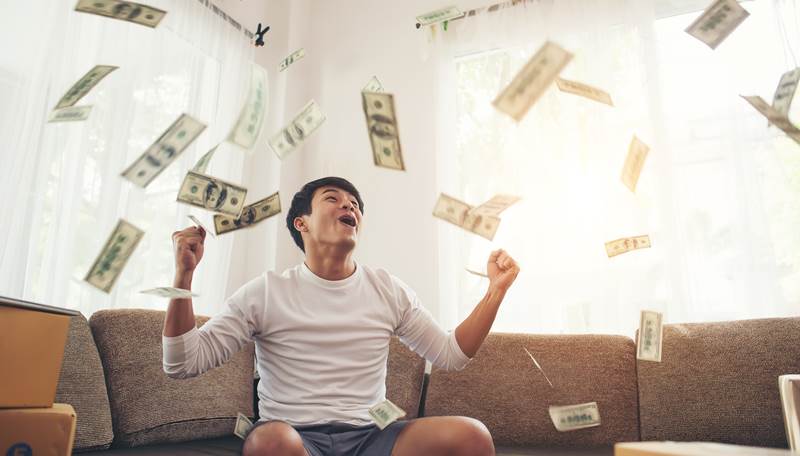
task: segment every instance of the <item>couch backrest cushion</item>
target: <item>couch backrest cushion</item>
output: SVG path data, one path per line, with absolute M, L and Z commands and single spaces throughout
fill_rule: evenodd
M 55 402 L 70 404 L 77 414 L 76 432 L 73 447 L 74 452 L 105 449 L 111 445 L 113 438 L 112 420 L 103 368 L 88 322 L 83 315 L 71 317 L 56 394 Z
M 677 324 L 664 326 L 661 363 L 639 361 L 638 370 L 641 434 L 643 440 L 669 440 L 682 441 L 705 440 L 755 446 L 787 446 L 782 416 L 778 380 L 779 375 L 800 373 L 800 318 L 781 318 L 736 321 L 715 323 Z
M 447 372 L 437 368 L 432 371 L 425 402 L 426 416 L 462 415 L 479 419 L 488 427 L 497 446 L 561 447 L 566 448 L 608 446 L 621 441 L 635 441 L 639 439 L 634 342 L 623 336 L 569 335 L 539 335 L 491 333 L 474 358 L 462 371 Z M 567 432 L 557 432 L 549 415 L 549 406 L 570 405 L 597 401 L 602 426 Z M 553 384 L 551 388 L 522 347 L 529 349 Z
M 98 311 L 91 316 L 90 323 L 104 367 L 114 425 L 115 440 L 113 446 L 137 446 L 155 443 L 178 442 L 204 438 L 213 438 L 232 434 L 238 412 L 253 417 L 254 346 L 251 342 L 224 365 L 191 379 L 171 379 L 162 371 L 162 330 L 165 313 L 161 311 L 122 309 Z M 197 317 L 198 326 L 207 321 L 208 317 Z
M 397 337 L 392 337 L 390 344 L 387 373 L 386 388 L 387 398 L 400 407 L 408 414 L 403 419 L 417 418 L 425 369 L 425 360 L 412 351 L 408 347 L 401 343 Z

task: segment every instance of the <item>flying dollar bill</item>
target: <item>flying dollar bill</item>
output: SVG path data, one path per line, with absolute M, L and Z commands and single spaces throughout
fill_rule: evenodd
M 465 14 L 455 6 L 448 7 L 426 13 L 416 17 L 417 23 L 417 27 L 431 25 L 437 23 L 454 19 L 462 16 Z
M 59 101 L 55 107 L 56 110 L 67 107 L 72 106 L 83 97 L 104 78 L 119 67 L 115 66 L 105 65 L 97 65 L 75 83 Z
M 236 423 L 235 422 L 234 434 L 240 438 L 244 440 L 250 430 L 254 426 L 250 419 L 241 413 L 238 413 Z
M 720 44 L 749 16 L 749 12 L 742 8 L 736 0 L 717 0 L 709 6 L 685 31 L 707 45 L 713 50 Z
M 488 274 L 470 269 L 469 268 L 465 268 L 465 271 L 469 273 L 480 277 L 487 278 L 488 278 Z
M 269 140 L 269 144 L 278 157 L 282 160 L 313 133 L 326 119 L 326 117 L 314 100 L 310 100 L 291 122 Z
M 169 287 L 156 287 L 158 288 L 149 289 L 140 291 L 141 294 L 145 294 L 152 295 L 164 298 L 175 299 L 189 299 L 193 297 L 197 297 L 198 295 L 189 290 L 179 288 Z
M 788 118 L 789 110 L 795 95 L 798 84 L 800 81 L 800 68 L 795 68 L 795 69 L 787 72 L 782 75 L 773 97 L 772 107 L 775 111 Z
M 217 235 L 244 228 L 250 227 L 260 222 L 281 212 L 279 193 L 278 192 L 250 205 L 244 207 L 241 214 L 238 218 L 218 214 L 214 215 L 214 224 Z
M 548 41 L 536 53 L 517 74 L 508 86 L 504 88 L 493 102 L 494 106 L 500 111 L 512 117 L 515 121 L 519 122 L 540 97 L 568 63 L 572 59 L 573 55 L 556 44 Z
M 206 209 L 214 212 L 218 212 L 238 217 L 242 211 L 247 191 L 246 188 L 226 182 L 211 176 L 189 171 L 186 176 L 179 190 L 177 201 Z
M 195 164 L 192 168 L 192 171 L 203 174 L 205 174 L 208 166 L 216 151 L 220 144 L 218 144 L 204 154 Z
M 510 195 L 500 194 L 494 196 L 489 200 L 474 208 L 469 211 L 470 214 L 482 216 L 497 216 L 509 207 L 521 200 L 521 197 Z
M 389 424 L 406 415 L 406 412 L 396 405 L 387 399 L 383 402 L 374 406 L 369 409 L 369 414 L 373 419 L 380 430 L 385 429 Z
M 759 96 L 741 96 L 749 103 L 764 116 L 765 116 L 770 123 L 776 126 L 789 136 L 789 137 L 800 145 L 800 129 L 793 125 L 786 115 L 779 112 L 767 103 Z
M 196 217 L 190 214 L 186 216 L 197 226 L 197 227 L 202 228 L 203 231 L 213 237 L 215 237 L 215 236 L 214 232 L 208 230 L 204 224 Z
M 122 177 L 143 188 L 148 185 L 188 147 L 190 143 L 202 133 L 207 126 L 203 123 L 186 114 L 182 114 L 149 148 L 122 173 Z
M 380 93 L 384 91 L 383 87 L 379 80 L 374 75 L 367 84 L 362 90 L 362 92 L 371 92 Z
M 479 215 L 470 213 L 473 207 L 457 199 L 443 193 L 439 197 L 433 211 L 434 216 L 481 236 L 491 241 L 499 227 L 500 221 L 498 217 L 490 215 Z
M 143 231 L 123 219 L 120 219 L 108 240 L 84 279 L 88 283 L 104 292 L 109 293 L 139 242 L 144 235 Z
M 572 431 L 592 427 L 600 426 L 601 422 L 598 406 L 596 402 L 564 406 L 549 406 L 549 413 L 552 421 L 558 431 L 563 432 Z
M 622 172 L 621 179 L 624 184 L 630 191 L 635 193 L 636 186 L 645 161 L 649 151 L 649 147 L 641 141 L 635 135 L 631 141 L 623 168 Z
M 374 165 L 397 170 L 405 170 L 399 138 L 398 126 L 393 95 L 386 93 L 362 92 L 362 105 L 366 117 L 368 132 L 373 153 Z
M 663 316 L 660 312 L 642 310 L 640 316 L 640 325 L 637 340 L 637 359 L 646 361 L 661 362 L 662 343 L 663 331 Z
M 575 81 L 568 80 L 558 77 L 560 78 L 556 78 L 556 84 L 560 91 L 580 96 L 602 103 L 613 106 L 613 103 L 609 94 L 601 89 L 594 87 Z
M 228 141 L 238 145 L 248 150 L 253 147 L 260 133 L 268 104 L 268 90 L 267 71 L 256 64 L 251 64 L 251 78 L 248 98 L 246 103 L 235 126 L 229 136 Z
M 606 242 L 605 246 L 608 258 L 609 258 L 638 249 L 650 248 L 651 246 L 649 235 L 643 235 L 634 237 L 622 238 L 612 241 Z
M 89 118 L 92 108 L 91 104 L 88 106 L 71 106 L 53 110 L 48 119 L 49 123 L 55 122 L 76 121 L 83 121 Z
M 165 11 L 145 5 L 133 2 L 117 0 L 79 0 L 75 8 L 76 11 L 88 13 L 126 21 L 154 28 L 159 24 L 166 14 Z
M 551 387 L 555 387 L 554 386 L 541 367 L 534 357 L 528 350 L 527 348 L 523 347 L 524 350 L 532 360 L 535 366 L 540 372 L 544 377 L 548 383 Z
M 305 55 L 304 47 L 300 49 L 295 51 L 291 54 L 282 60 L 279 65 L 279 71 L 283 71 L 288 68 L 291 64 L 303 58 Z

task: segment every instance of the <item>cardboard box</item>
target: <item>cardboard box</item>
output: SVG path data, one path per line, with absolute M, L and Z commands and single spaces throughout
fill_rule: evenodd
M 66 456 L 71 455 L 76 426 L 76 415 L 72 406 L 65 404 L 55 404 L 51 408 L 0 409 L 0 455 L 7 455 Z
M 4 297 L 0 297 L 0 369 L 3 373 L 0 377 L 0 408 L 40 407 L 51 407 L 54 401 L 69 326 L 70 316 L 79 314 L 78 312 Z
M 635 442 L 617 443 L 614 447 L 614 456 L 797 456 L 797 454 L 785 449 L 743 446 L 708 442 L 657 442 L 651 441 L 649 442 Z

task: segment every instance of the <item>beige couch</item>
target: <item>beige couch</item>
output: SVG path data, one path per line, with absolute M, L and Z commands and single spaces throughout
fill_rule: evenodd
M 613 442 L 641 440 L 705 440 L 762 446 L 786 447 L 777 383 L 778 375 L 800 372 L 800 317 L 701 324 L 665 325 L 662 363 L 636 362 L 634 340 L 623 336 L 491 334 L 471 363 L 461 372 L 447 372 L 434 368 L 429 376 L 424 373 L 424 361 L 395 340 L 391 342 L 386 396 L 408 412 L 409 416 L 464 415 L 480 419 L 490 430 L 500 455 L 611 455 Z M 254 416 L 253 344 L 247 346 L 225 365 L 193 379 L 175 380 L 164 375 L 161 366 L 161 329 L 165 313 L 146 310 L 114 310 L 96 312 L 88 323 L 83 317 L 73 317 L 56 400 L 74 405 L 78 415 L 75 451 L 93 451 L 98 455 L 151 454 L 195 455 L 202 454 L 239 454 L 241 441 L 231 435 L 238 411 Z M 565 433 L 557 432 L 550 420 L 547 406 L 572 404 L 597 401 L 603 423 L 598 427 Z M 552 388 L 534 366 L 522 347 L 533 353 L 552 381 Z

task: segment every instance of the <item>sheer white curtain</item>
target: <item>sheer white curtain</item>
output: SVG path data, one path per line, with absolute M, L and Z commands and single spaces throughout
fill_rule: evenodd
M 157 29 L 73 11 L 75 2 L 30 1 L 2 3 L 0 12 L 5 19 L 0 39 L 5 44 L 0 63 L 0 166 L 0 210 L 4 218 L 0 232 L 0 293 L 80 310 L 87 316 L 98 309 L 118 307 L 164 308 L 167 302 L 137 293 L 144 288 L 171 285 L 173 270 L 171 233 L 190 224 L 185 215 L 192 212 L 208 223 L 211 215 L 176 202 L 177 191 L 186 171 L 204 153 L 226 137 L 236 121 L 247 94 L 254 49 L 245 36 L 195 0 L 154 0 L 148 3 L 169 12 Z M 120 172 L 145 150 L 182 113 L 187 113 L 209 125 L 196 141 L 144 190 L 120 178 Z M 147 232 L 109 295 L 81 281 L 120 217 L 125 219 Z M 195 300 L 197 313 L 213 314 L 223 304 L 233 237 L 208 238 L 204 261 L 195 280 L 200 298 Z M 77 104 L 95 106 L 86 122 L 46 123 L 49 112 L 70 86 L 96 64 L 119 66 Z M 240 182 L 245 151 L 229 144 L 221 145 L 207 172 L 229 181 Z
M 550 333 L 616 333 L 633 336 L 640 309 L 662 310 L 668 323 L 794 315 L 800 303 L 800 147 L 774 128 L 738 95 L 758 94 L 769 101 L 782 73 L 796 67 L 798 13 L 792 0 L 743 2 L 752 15 L 714 52 L 683 31 L 709 2 L 542 0 L 451 23 L 448 28 L 420 33 L 420 53 L 438 69 L 441 100 L 437 128 L 437 174 L 441 190 L 476 205 L 499 193 L 517 194 L 525 199 L 502 214 L 502 224 L 492 243 L 442 222 L 440 232 L 441 321 L 451 328 L 465 317 L 485 291 L 486 280 L 464 273 L 464 267 L 483 269 L 490 250 L 502 246 L 518 259 L 523 269 L 500 310 L 493 330 Z M 490 102 L 548 38 L 575 54 L 561 76 L 608 90 L 614 108 L 561 92 L 553 85 L 519 124 L 494 109 Z M 619 181 L 631 136 L 635 135 L 651 147 L 634 195 Z M 608 259 L 603 245 L 607 240 L 648 233 L 653 247 Z

